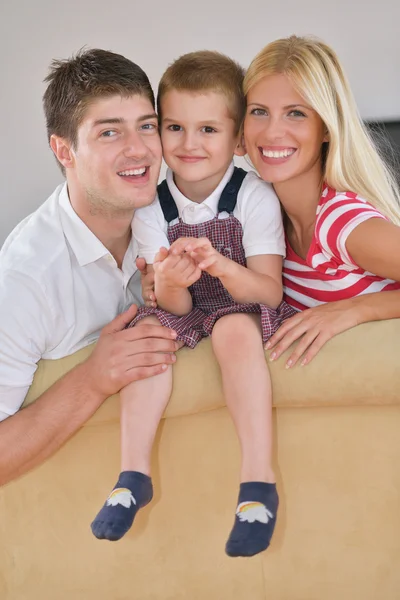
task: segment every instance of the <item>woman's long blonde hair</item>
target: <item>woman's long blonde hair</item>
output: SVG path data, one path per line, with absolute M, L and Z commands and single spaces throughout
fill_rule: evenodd
M 360 117 L 351 89 L 335 52 L 328 46 L 315 38 L 292 36 L 269 43 L 254 59 L 245 75 L 244 86 L 245 94 L 265 76 L 280 73 L 285 74 L 298 92 L 323 120 L 329 133 L 329 141 L 324 164 L 324 180 L 333 188 L 339 191 L 353 191 L 371 203 L 394 223 L 400 226 L 400 193 L 394 176 L 380 156 L 377 149 Z

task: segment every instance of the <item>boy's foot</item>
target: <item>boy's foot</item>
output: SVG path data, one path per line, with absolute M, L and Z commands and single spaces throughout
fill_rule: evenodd
M 142 473 L 134 471 L 123 471 L 120 475 L 117 483 L 104 505 L 92 523 L 91 528 L 94 535 L 99 539 L 107 539 L 111 541 L 120 540 L 131 527 L 134 519 L 138 510 L 150 502 L 153 496 L 152 482 L 150 477 Z
M 252 556 L 266 549 L 269 545 L 274 531 L 279 500 L 275 484 L 260 482 L 248 482 L 240 484 L 240 490 L 234 525 L 226 545 L 226 552 L 230 557 L 247 556 Z

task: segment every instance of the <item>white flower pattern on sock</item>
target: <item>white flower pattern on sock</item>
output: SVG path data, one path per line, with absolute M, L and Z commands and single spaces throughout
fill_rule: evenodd
M 251 501 L 247 501 L 239 504 L 236 511 L 236 514 L 241 522 L 246 521 L 253 524 L 256 520 L 262 523 L 268 523 L 270 519 L 274 518 L 274 515 L 267 509 L 265 505 L 259 502 Z
M 115 488 L 108 497 L 106 502 L 107 506 L 117 506 L 118 504 L 123 506 L 126 508 L 130 508 L 131 504 L 137 504 L 136 500 L 132 494 L 132 492 L 127 488 Z

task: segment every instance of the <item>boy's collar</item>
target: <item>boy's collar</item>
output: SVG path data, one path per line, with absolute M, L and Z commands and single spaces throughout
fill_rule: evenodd
M 234 162 L 232 161 L 220 182 L 211 194 L 203 202 L 199 203 L 194 202 L 182 194 L 174 182 L 173 173 L 171 169 L 167 168 L 166 179 L 167 183 L 172 196 L 177 206 L 179 214 L 181 215 L 184 209 L 189 206 L 196 206 L 206 205 L 216 215 L 218 211 L 218 203 L 223 190 L 231 178 L 234 170 Z

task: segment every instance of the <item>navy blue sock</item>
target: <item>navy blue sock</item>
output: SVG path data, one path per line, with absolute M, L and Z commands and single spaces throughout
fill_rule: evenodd
M 230 556 L 234 557 L 241 556 L 252 556 L 266 549 L 269 545 L 274 531 L 279 500 L 275 484 L 260 482 L 247 482 L 240 485 L 239 496 L 234 525 L 226 544 L 226 553 Z
M 125 471 L 121 472 L 117 483 L 100 511 L 92 523 L 91 528 L 94 535 L 99 539 L 107 539 L 112 541 L 116 541 L 123 537 L 131 527 L 134 519 L 138 510 L 148 504 L 151 500 L 153 496 L 153 491 L 152 482 L 150 477 L 142 473 L 134 471 Z

